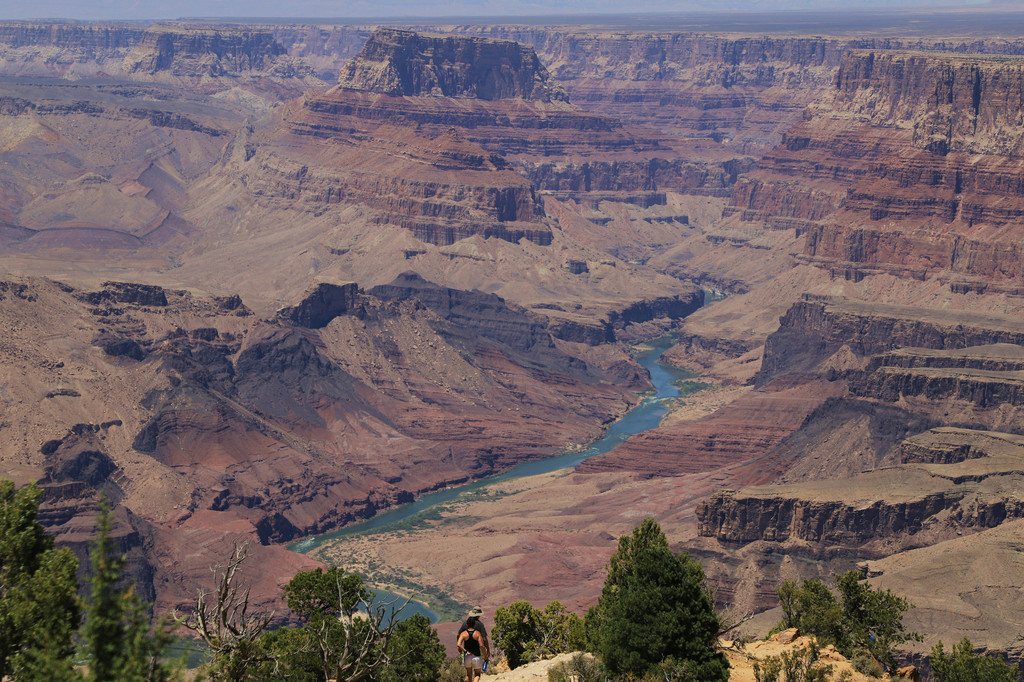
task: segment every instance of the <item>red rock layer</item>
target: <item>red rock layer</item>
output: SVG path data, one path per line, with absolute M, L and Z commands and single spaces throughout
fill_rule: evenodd
M 625 443 L 609 453 L 588 459 L 577 470 L 581 472 L 616 471 L 636 472 L 644 476 L 669 476 L 705 472 L 745 462 L 766 453 L 799 427 L 807 415 L 830 396 L 838 394 L 840 387 L 834 384 L 821 383 L 773 392 L 756 392 L 746 395 L 700 421 L 669 425 L 630 437 Z M 778 472 L 766 469 L 762 472 L 763 480 L 771 480 Z
M 759 220 L 770 226 L 807 232 L 804 252 L 811 261 L 847 277 L 859 278 L 878 271 L 922 279 L 940 272 L 953 279 L 982 280 L 1013 288 L 1024 272 L 1017 232 L 1024 209 L 1024 163 L 1021 159 L 1021 102 L 1024 98 L 1024 61 L 1017 57 L 969 56 L 918 52 L 853 50 L 844 55 L 833 92 L 810 108 L 808 118 L 787 132 L 780 146 L 760 160 L 756 171 L 736 184 L 730 211 L 744 220 Z
M 551 243 L 550 224 L 544 220 L 534 190 L 524 177 L 503 168 L 504 164 L 477 145 L 461 140 L 454 133 L 435 139 L 418 135 L 412 128 L 366 123 L 354 118 L 327 116 L 330 127 L 358 126 L 359 146 L 335 139 L 319 143 L 311 135 L 335 137 L 319 122 L 324 116 L 309 109 L 299 109 L 288 122 L 290 130 L 275 132 L 257 146 L 253 157 L 242 169 L 258 200 L 318 214 L 335 205 L 362 204 L 373 211 L 376 221 L 407 228 L 423 241 L 444 245 L 476 234 L 516 241 L 523 237 L 540 244 Z

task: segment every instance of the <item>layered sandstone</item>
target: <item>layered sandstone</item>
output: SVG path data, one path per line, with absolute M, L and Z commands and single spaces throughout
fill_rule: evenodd
M 285 49 L 275 41 L 272 35 L 264 31 L 229 31 L 201 28 L 186 30 L 168 27 L 155 27 L 147 30 L 140 41 L 125 58 L 124 66 L 126 73 L 168 71 L 173 75 L 186 76 L 216 76 L 268 70 L 277 57 L 285 53 Z
M 804 253 L 809 261 L 849 279 L 882 273 L 919 279 L 941 275 L 957 287 L 980 281 L 1008 290 L 1016 290 L 1022 267 L 1014 235 L 1015 225 L 1024 213 L 1019 170 L 1019 99 L 1024 71 L 1020 57 L 899 50 L 850 50 L 844 54 L 832 91 L 809 108 L 807 119 L 787 131 L 778 147 L 759 161 L 757 170 L 735 186 L 730 212 L 742 220 L 805 233 Z
M 1015 492 L 1019 483 L 1021 473 L 1019 463 L 998 472 L 988 465 L 975 474 L 969 466 L 942 475 L 933 467 L 929 471 L 880 469 L 848 480 L 840 488 L 831 482 L 806 483 L 798 487 L 774 486 L 769 490 L 746 488 L 741 495 L 730 492 L 716 494 L 698 508 L 698 533 L 725 542 L 745 543 L 755 541 L 780 542 L 799 541 L 821 546 L 829 551 L 855 550 L 862 557 L 876 558 L 892 553 L 895 548 L 891 540 L 921 533 L 939 517 L 954 531 L 959 528 L 984 529 L 1022 516 L 1024 505 Z
M 272 76 L 290 78 L 301 78 L 311 75 L 312 68 L 288 58 L 286 49 L 265 29 L 240 26 L 207 27 L 172 24 L 145 26 L 126 24 L 0 22 L 0 66 L 5 74 L 22 76 L 123 77 L 135 80 L 178 78 L 191 80 L 194 86 L 200 84 L 199 78 Z M 209 82 L 203 82 L 201 87 L 213 91 L 222 90 Z
M 778 331 L 768 337 L 758 382 L 763 382 L 784 373 L 802 372 L 807 373 L 835 371 L 840 367 L 830 368 L 822 365 L 842 351 L 861 359 L 861 365 L 866 367 L 868 356 L 905 348 L 941 350 L 972 350 L 957 354 L 956 362 L 949 355 L 925 354 L 933 358 L 947 357 L 945 363 L 938 360 L 933 364 L 959 367 L 984 366 L 970 358 L 992 355 L 992 348 L 975 349 L 993 344 L 1010 344 L 1017 346 L 1024 342 L 1024 328 L 1016 316 L 1003 316 L 959 311 L 925 310 L 915 307 L 808 296 L 790 308 L 781 319 Z M 875 365 L 891 362 L 916 366 L 911 359 L 913 351 L 884 355 Z M 1011 366 L 1015 366 L 1014 355 L 1011 351 Z

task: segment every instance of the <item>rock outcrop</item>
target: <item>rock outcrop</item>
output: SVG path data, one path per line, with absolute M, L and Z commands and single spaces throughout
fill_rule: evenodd
M 266 31 L 225 30 L 218 28 L 196 28 L 162 27 L 158 26 L 147 29 L 133 49 L 125 56 L 124 69 L 127 74 L 142 73 L 153 74 L 163 70 L 177 76 L 218 76 L 268 71 L 277 57 L 285 54 L 286 50 Z
M 358 286 L 354 283 L 341 284 L 321 283 L 309 289 L 299 305 L 282 308 L 277 315 L 281 318 L 288 320 L 300 326 L 316 329 L 325 328 L 336 316 L 351 313 L 358 297 Z
M 308 66 L 299 68 L 300 73 L 284 74 L 277 68 L 279 63 L 287 60 L 285 47 L 278 43 L 267 29 L 239 26 L 190 26 L 186 24 L 155 25 L 78 23 L 0 22 L 0 64 L 5 72 L 20 75 L 125 77 L 135 79 L 169 76 L 195 79 L 224 77 L 286 75 L 302 77 L 312 72 Z M 208 82 L 201 87 L 210 88 Z
M 762 384 L 784 373 L 816 373 L 830 371 L 821 364 L 844 350 L 859 358 L 866 368 L 868 356 L 885 353 L 872 366 L 888 364 L 919 366 L 914 357 L 925 357 L 924 366 L 993 367 L 983 359 L 992 356 L 991 349 L 974 349 L 995 344 L 1024 345 L 1024 327 L 1015 316 L 1000 316 L 958 311 L 924 310 L 915 307 L 873 303 L 809 296 L 793 306 L 780 320 L 779 330 L 768 337 L 758 382 Z M 932 354 L 914 355 L 914 351 L 897 351 L 905 348 L 940 350 L 972 350 L 957 355 L 959 361 L 948 355 Z M 998 367 L 1017 367 L 1012 355 L 1010 360 L 995 361 Z
M 520 98 L 525 100 L 568 101 L 567 95 L 549 76 L 533 49 L 517 42 L 462 37 L 425 35 L 403 30 L 383 28 L 377 30 L 371 35 L 360 53 L 345 65 L 339 78 L 340 88 L 399 96 L 435 96 L 489 100 Z
M 944 429 L 925 433 L 899 446 L 902 452 L 915 452 L 919 460 L 927 449 L 941 454 L 927 463 L 912 463 L 869 471 L 839 483 L 828 480 L 718 493 L 698 506 L 698 534 L 731 543 L 762 541 L 779 543 L 804 542 L 823 552 L 854 552 L 865 558 L 876 558 L 916 546 L 925 540 L 917 536 L 976 532 L 1020 517 L 1024 512 L 1024 502 L 1017 493 L 1024 453 L 1024 440 L 1015 435 L 960 429 Z M 961 459 L 945 453 L 966 448 L 974 456 Z

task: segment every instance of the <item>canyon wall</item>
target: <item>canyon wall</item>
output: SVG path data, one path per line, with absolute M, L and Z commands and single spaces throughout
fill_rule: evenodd
M 217 76 L 250 72 L 264 72 L 271 68 L 276 58 L 286 53 L 285 48 L 279 44 L 269 32 L 196 28 L 189 30 L 167 27 L 154 27 L 147 30 L 129 54 L 125 56 L 124 67 L 128 74 L 139 72 L 153 74 L 159 71 L 167 71 L 178 76 Z
M 760 159 L 755 170 L 736 184 L 728 214 L 775 229 L 791 229 L 806 234 L 803 252 L 808 261 L 841 276 L 855 279 L 879 273 L 917 279 L 942 275 L 955 287 L 992 286 L 1004 291 L 1018 290 L 1022 267 L 1014 232 L 1024 209 L 1019 170 L 1021 116 L 1020 101 L 1024 85 L 1024 62 L 1016 55 L 967 55 L 905 50 L 849 50 L 844 52 L 833 89 L 808 108 L 807 118 L 786 132 L 780 145 Z
M 305 76 L 313 72 L 309 66 L 298 66 L 299 73 L 286 74 L 282 69 L 289 61 L 284 47 L 267 30 L 236 26 L 201 27 L 176 24 L 143 26 L 134 24 L 0 22 L 0 68 L 6 74 L 22 76 L 49 76 L 149 78 L 159 74 L 180 77 L 215 77 L 249 75 L 266 75 Z
M 764 356 L 758 380 L 762 384 L 784 373 L 814 373 L 826 371 L 820 364 L 844 348 L 861 358 L 905 347 L 925 349 L 961 349 L 992 344 L 1024 345 L 1024 327 L 1014 316 L 1000 316 L 956 311 L 924 310 L 916 307 L 869 303 L 810 296 L 792 306 L 780 320 L 779 329 L 766 339 Z

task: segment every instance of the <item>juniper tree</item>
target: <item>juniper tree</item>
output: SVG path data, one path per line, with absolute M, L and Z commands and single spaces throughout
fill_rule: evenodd
M 126 580 L 123 573 L 127 558 L 118 551 L 111 534 L 111 511 L 104 497 L 100 504 L 100 511 L 97 521 L 97 535 L 90 550 L 90 573 L 87 592 L 84 601 L 84 622 L 81 629 L 82 649 L 88 672 L 86 679 L 90 682 L 152 682 L 172 679 L 175 673 L 161 658 L 169 642 L 169 637 L 159 628 L 152 634 L 150 628 L 149 609 L 136 592 L 134 584 Z
M 55 548 L 53 538 L 46 534 L 37 519 L 40 489 L 31 483 L 16 490 L 14 482 L 0 479 L 0 678 L 10 674 L 19 679 L 63 680 L 71 677 L 72 635 L 78 626 L 80 613 L 77 598 L 77 560 L 67 548 Z
M 720 626 L 702 567 L 687 555 L 676 556 L 670 549 L 666 537 L 654 519 L 647 518 L 628 535 L 620 538 L 617 551 L 610 559 L 607 578 L 594 614 L 588 619 L 596 631 L 596 651 L 607 668 L 614 674 L 642 676 L 667 662 L 682 679 L 716 682 L 728 680 L 728 663 L 716 645 Z

